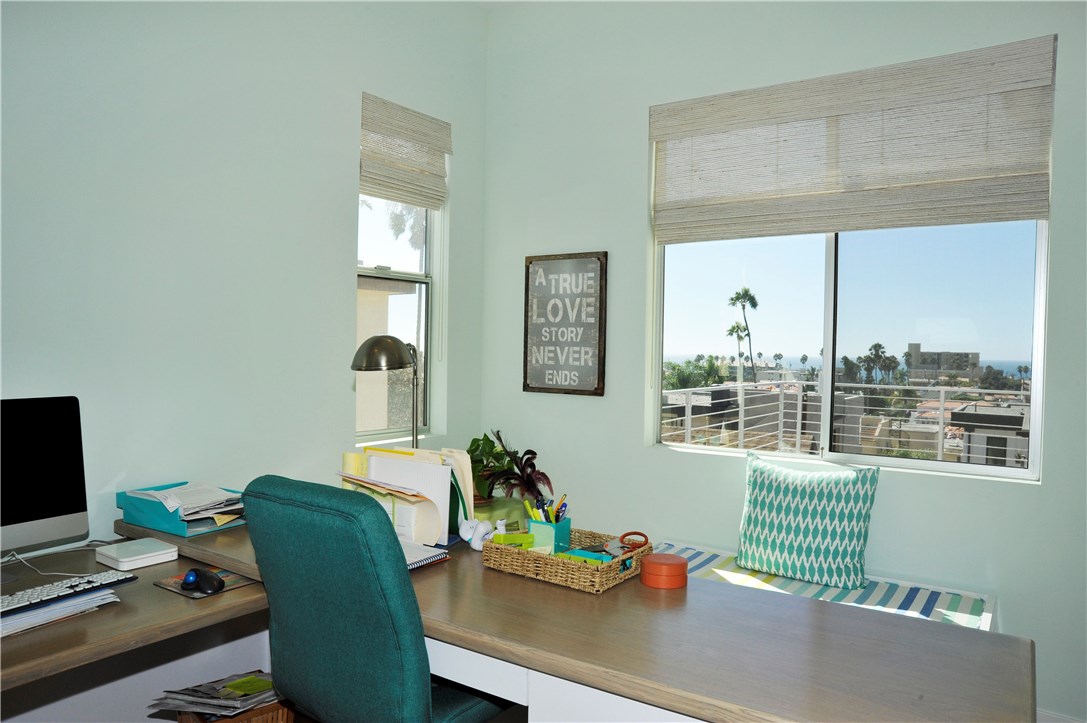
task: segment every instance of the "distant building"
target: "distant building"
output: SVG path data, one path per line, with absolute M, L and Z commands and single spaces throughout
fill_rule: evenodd
M 981 373 L 980 364 L 980 356 L 979 352 L 923 351 L 919 343 L 908 343 L 908 351 L 910 358 L 909 370 L 911 378 L 925 378 L 936 380 L 941 376 L 946 376 L 952 373 L 974 380 L 978 379 Z
M 963 430 L 964 457 L 966 461 L 983 464 L 1026 468 L 1029 442 L 1029 409 L 1027 405 L 1015 404 L 997 407 L 983 403 L 971 403 L 951 412 L 951 424 Z

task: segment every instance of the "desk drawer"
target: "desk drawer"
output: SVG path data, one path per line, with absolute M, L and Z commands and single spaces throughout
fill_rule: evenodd
M 528 671 L 523 667 L 427 637 L 426 644 L 432 674 L 448 679 L 522 705 L 528 705 Z

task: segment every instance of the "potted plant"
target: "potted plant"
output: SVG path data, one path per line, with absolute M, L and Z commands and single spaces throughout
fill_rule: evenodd
M 533 500 L 542 495 L 544 487 L 553 494 L 552 484 L 547 474 L 537 468 L 535 462 L 538 453 L 530 449 L 521 454 L 507 444 L 499 431 L 493 431 L 494 440 L 486 433 L 472 440 L 467 450 L 471 460 L 476 496 L 475 505 L 479 519 L 502 518 L 524 520 L 523 499 Z M 499 489 L 503 495 L 495 495 Z
M 493 489 L 490 483 L 491 476 L 498 472 L 513 469 L 513 465 L 504 448 L 499 445 L 485 432 L 479 437 L 472 439 L 466 451 L 470 458 L 477 502 L 490 499 Z
M 534 500 L 542 495 L 542 486 L 553 494 L 552 484 L 547 474 L 537 468 L 535 462 L 538 453 L 528 448 L 524 453 L 519 453 L 507 445 L 501 437 L 500 432 L 494 431 L 499 446 L 505 453 L 510 465 L 494 471 L 489 478 L 489 496 L 493 496 L 495 488 L 503 489 L 506 497 L 511 498 L 516 491 L 521 499 L 530 498 Z

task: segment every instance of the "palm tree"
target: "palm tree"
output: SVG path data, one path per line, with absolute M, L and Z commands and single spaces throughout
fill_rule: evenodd
M 858 382 L 860 367 L 851 359 L 847 355 L 843 355 L 841 359 L 843 370 L 843 381 L 850 382 Z
M 876 367 L 876 363 L 871 354 L 857 357 L 857 363 L 863 370 L 865 374 L 864 383 L 867 384 L 872 384 L 875 382 L 873 373 Z
M 744 329 L 748 343 L 748 357 L 751 363 L 752 374 L 752 378 L 755 379 L 754 358 L 746 310 L 749 306 L 752 310 L 756 310 L 758 306 L 758 301 L 748 287 L 743 287 L 741 290 L 733 294 L 728 303 L 733 307 L 739 306 L 741 309 Z
M 738 347 L 738 356 L 742 363 L 743 358 L 742 343 L 747 336 L 747 327 L 739 322 L 735 322 L 727 331 L 727 336 L 735 336 Z M 739 382 L 743 380 L 742 367 L 738 367 L 737 380 Z
M 894 373 L 900 365 L 898 358 L 893 355 L 884 355 L 879 362 L 879 367 L 882 377 L 884 383 L 894 379 Z
M 886 356 L 884 346 L 878 342 L 871 345 L 869 349 L 869 356 L 874 369 L 879 369 L 881 374 L 881 381 L 886 382 L 886 376 L 883 370 L 883 366 Z
M 776 367 L 781 368 L 781 362 L 783 358 L 783 353 L 774 353 L 773 357 Z
M 1020 388 L 1022 391 L 1025 387 L 1025 375 L 1030 374 L 1030 367 L 1027 365 L 1021 365 L 1016 368 L 1020 378 Z

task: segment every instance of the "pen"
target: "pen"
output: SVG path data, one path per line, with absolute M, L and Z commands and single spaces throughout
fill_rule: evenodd
M 560 522 L 565 516 L 567 506 L 564 501 L 559 507 L 556 512 L 555 519 L 556 522 Z
M 556 509 L 561 508 L 566 499 L 567 495 L 564 493 L 560 498 L 558 503 L 559 504 L 555 505 Z

